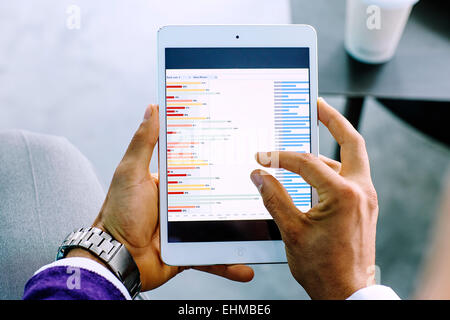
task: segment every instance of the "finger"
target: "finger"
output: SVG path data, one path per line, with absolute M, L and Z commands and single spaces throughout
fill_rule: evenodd
M 146 110 L 143 121 L 133 137 L 130 143 L 122 161 L 132 163 L 135 168 L 148 171 L 149 166 L 154 148 L 157 142 L 159 135 L 159 130 L 158 107 L 155 105 L 149 105 Z
M 230 280 L 242 282 L 248 282 L 252 280 L 254 276 L 254 271 L 251 267 L 244 265 L 215 265 L 211 266 L 197 266 L 192 268 L 194 269 L 223 277 Z
M 341 163 L 335 160 L 329 158 L 322 155 L 319 155 L 319 159 L 331 168 L 336 172 L 339 173 L 341 169 Z
M 353 127 L 349 121 L 336 110 L 329 105 L 323 98 L 318 98 L 318 112 L 319 120 L 326 126 L 341 148 L 341 152 L 342 174 L 357 172 L 369 173 L 369 165 L 367 153 L 364 140 L 357 130 Z
M 264 202 L 266 208 L 273 218 L 282 233 L 286 231 L 288 227 L 295 224 L 295 219 L 297 215 L 301 214 L 301 211 L 297 209 L 288 193 L 278 180 L 266 172 L 258 169 L 253 171 L 250 176 L 252 181 L 258 189 Z
M 260 164 L 266 167 L 272 167 L 283 168 L 287 170 L 299 174 L 308 183 L 319 191 L 333 187 L 340 183 L 342 179 L 336 172 L 324 163 L 317 157 L 312 154 L 283 151 L 274 151 L 276 152 L 262 153 L 257 153 L 257 159 Z M 264 158 L 264 161 L 259 160 Z

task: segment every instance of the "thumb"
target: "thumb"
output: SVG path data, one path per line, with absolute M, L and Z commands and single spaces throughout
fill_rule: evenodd
M 288 226 L 292 226 L 301 211 L 297 209 L 288 193 L 278 180 L 276 180 L 273 176 L 266 172 L 260 169 L 252 171 L 250 178 L 258 189 L 262 197 L 265 206 L 275 221 L 282 233 L 287 231 Z
M 135 168 L 139 170 L 144 170 L 148 173 L 148 169 L 152 156 L 153 150 L 159 138 L 159 114 L 157 105 L 149 105 L 146 109 L 143 121 L 134 135 L 123 158 L 122 162 L 132 163 Z

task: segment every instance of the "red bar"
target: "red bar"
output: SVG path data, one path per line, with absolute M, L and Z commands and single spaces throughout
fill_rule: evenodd
M 173 102 L 193 102 L 193 100 L 170 100 L 172 101 L 168 101 L 172 103 Z
M 184 194 L 184 192 L 168 192 L 168 194 Z
M 176 97 L 172 96 L 168 96 L 165 98 L 170 99 L 174 99 Z
M 180 209 L 174 209 L 170 210 L 169 208 L 168 212 L 182 212 L 182 210 Z
M 169 109 L 167 110 L 172 109 L 170 110 L 175 109 L 185 109 L 185 107 L 175 107 L 169 106 L 165 109 Z
M 167 85 L 166 88 L 181 88 L 184 86 L 180 85 Z
M 167 116 L 185 116 L 185 114 L 181 114 L 175 113 L 177 114 L 167 114 Z
M 168 181 L 168 184 L 178 184 L 178 181 Z
M 178 132 L 172 131 L 168 131 L 167 134 L 175 134 Z
M 167 113 L 171 113 L 178 112 L 176 110 L 167 110 Z
M 187 176 L 187 174 L 168 174 L 169 177 L 176 177 Z

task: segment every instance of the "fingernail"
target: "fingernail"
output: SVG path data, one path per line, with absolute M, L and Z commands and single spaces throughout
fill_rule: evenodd
M 261 190 L 263 183 L 263 178 L 258 171 L 254 171 L 256 172 L 252 172 L 250 177 L 252 181 L 258 189 L 259 192 L 261 192 Z
M 270 166 L 271 164 L 271 152 L 257 152 L 255 155 L 255 157 L 256 161 L 264 166 Z
M 318 97 L 318 101 L 320 102 L 321 100 L 323 103 L 327 103 L 325 99 L 322 97 Z
M 145 112 L 144 116 L 144 120 L 146 120 L 150 119 L 150 118 L 152 114 L 152 105 L 148 106 Z

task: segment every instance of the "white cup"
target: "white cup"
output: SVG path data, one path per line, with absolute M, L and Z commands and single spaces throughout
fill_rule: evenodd
M 394 56 L 397 46 L 409 17 L 412 7 L 419 0 L 347 0 L 346 9 L 346 23 L 345 46 L 348 53 L 353 57 L 361 62 L 374 64 L 387 62 Z

